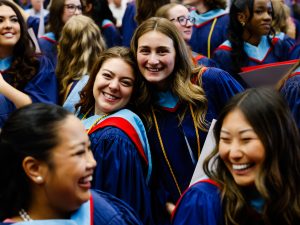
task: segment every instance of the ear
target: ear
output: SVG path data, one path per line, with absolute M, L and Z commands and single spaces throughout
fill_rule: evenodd
M 93 7 L 92 3 L 88 3 L 87 5 L 86 3 L 85 9 L 85 13 L 90 13 L 91 12 Z
M 26 174 L 31 181 L 37 184 L 43 184 L 45 180 L 46 172 L 46 165 L 45 163 L 38 160 L 33 157 L 29 156 L 28 156 L 26 157 L 25 157 L 22 163 L 23 168 Z
M 245 25 L 247 21 L 247 17 L 245 13 L 240 12 L 240 13 L 237 14 L 237 18 L 240 24 L 241 23 L 243 27 Z

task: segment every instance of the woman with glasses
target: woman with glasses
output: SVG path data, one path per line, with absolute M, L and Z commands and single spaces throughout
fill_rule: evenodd
M 55 68 L 56 67 L 57 61 L 57 43 L 61 35 L 62 30 L 64 25 L 72 16 L 82 14 L 82 4 L 81 0 L 52 0 L 49 11 L 49 19 L 48 24 L 46 28 L 47 33 L 43 36 L 39 38 L 39 44 L 43 54 L 45 54 L 51 61 Z
M 214 50 L 227 39 L 227 28 L 229 20 L 228 15 L 224 9 L 226 8 L 226 0 L 183 0 L 181 4 L 192 6 L 192 10 L 190 15 L 196 19 L 193 29 L 193 34 L 189 43 L 190 43 L 193 51 L 211 58 Z
M 182 35 L 184 40 L 186 41 L 187 45 L 191 38 L 193 31 L 193 26 L 195 23 L 195 18 L 189 15 L 190 14 L 187 8 L 181 4 L 175 3 L 170 3 L 165 5 L 164 5 L 157 10 L 156 15 L 158 17 L 163 17 L 168 19 L 174 23 L 178 30 Z M 205 56 L 197 53 L 191 50 L 190 51 L 190 56 L 195 66 L 200 65 L 214 67 L 217 65 L 216 64 L 213 60 L 209 59 Z

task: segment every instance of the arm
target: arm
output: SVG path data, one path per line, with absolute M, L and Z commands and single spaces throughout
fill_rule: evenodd
M 22 92 L 15 88 L 5 81 L 1 73 L 0 74 L 0 94 L 2 94 L 12 102 L 13 102 L 17 109 L 21 107 L 32 103 L 30 96 Z

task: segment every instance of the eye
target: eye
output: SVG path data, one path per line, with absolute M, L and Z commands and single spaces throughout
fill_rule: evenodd
M 104 73 L 106 72 L 102 73 L 102 76 L 107 79 L 111 79 L 112 77 L 113 76 L 109 73 Z
M 221 136 L 220 138 L 220 142 L 226 143 L 230 143 L 230 138 L 229 137 Z
M 85 149 L 82 149 L 78 150 L 75 154 L 75 156 L 81 156 L 85 154 Z
M 133 81 L 129 80 L 122 80 L 121 83 L 123 86 L 128 87 L 132 87 L 133 85 Z
M 18 23 L 18 21 L 19 21 L 17 17 L 13 17 L 12 19 L 11 17 L 11 22 Z
M 139 48 L 139 53 L 143 54 L 144 55 L 148 54 L 149 52 L 150 54 L 150 50 L 146 48 L 141 48 L 140 50 Z

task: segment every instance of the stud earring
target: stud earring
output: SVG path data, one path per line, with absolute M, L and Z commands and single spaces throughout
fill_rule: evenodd
M 37 176 L 36 179 L 37 182 L 40 183 L 43 181 L 43 177 L 41 176 Z
M 243 28 L 245 26 L 245 22 L 242 21 L 240 22 Z

